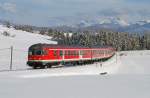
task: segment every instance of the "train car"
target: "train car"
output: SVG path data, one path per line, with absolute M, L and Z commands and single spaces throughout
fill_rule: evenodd
M 107 59 L 111 57 L 115 54 L 115 49 L 111 47 L 90 47 L 92 48 L 87 47 L 71 46 L 54 45 L 50 44 L 35 44 L 31 46 L 30 45 L 28 52 L 28 59 L 27 64 L 35 69 L 36 68 L 40 67 L 41 68 L 52 67 L 50 66 L 56 65 L 70 63 L 74 65 L 90 63 L 93 63 L 94 61 L 98 61 L 102 59 Z

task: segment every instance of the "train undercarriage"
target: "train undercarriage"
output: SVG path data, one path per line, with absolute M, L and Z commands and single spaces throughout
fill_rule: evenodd
M 60 61 L 56 62 L 58 61 L 54 62 L 49 62 L 35 61 L 28 61 L 27 64 L 34 69 L 39 69 L 50 68 L 54 66 L 59 67 L 60 65 L 63 66 L 70 66 L 83 65 L 92 64 L 96 62 L 102 62 L 106 61 L 110 58 L 112 57 L 112 56 L 108 58 L 95 59 L 91 60 L 86 60 L 72 61 Z

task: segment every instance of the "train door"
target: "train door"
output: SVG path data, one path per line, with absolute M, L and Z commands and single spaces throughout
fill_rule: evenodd
M 81 60 L 83 56 L 83 50 L 79 50 L 79 59 Z
M 60 58 L 60 59 L 64 60 L 64 55 L 62 54 L 64 54 L 63 51 L 64 50 L 60 50 L 59 54 Z
M 57 59 L 58 57 L 58 51 L 56 50 L 54 50 L 54 59 Z

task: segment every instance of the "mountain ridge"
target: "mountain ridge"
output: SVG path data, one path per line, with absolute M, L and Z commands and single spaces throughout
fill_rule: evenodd
M 72 25 L 63 25 L 59 26 L 45 27 L 39 27 L 28 25 L 19 25 L 14 23 L 10 23 L 8 21 L 4 21 L 0 20 L 0 24 L 4 24 L 7 25 L 9 23 L 9 25 L 14 26 L 26 26 L 30 27 L 34 30 L 40 31 L 41 30 L 46 29 L 44 30 L 50 29 L 57 30 L 55 31 L 68 32 L 82 32 L 86 31 L 95 32 L 102 30 L 108 30 L 118 32 L 122 32 L 135 33 L 139 33 L 150 32 L 150 20 L 146 20 L 138 21 L 134 23 L 129 23 L 124 20 L 123 20 L 119 18 L 118 19 L 104 20 L 103 22 L 91 23 L 88 21 L 83 21 L 83 19 L 80 23 Z

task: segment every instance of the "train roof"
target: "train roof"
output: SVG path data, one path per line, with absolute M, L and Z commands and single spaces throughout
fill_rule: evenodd
M 67 48 L 74 49 L 82 49 L 80 48 L 84 49 L 95 48 L 114 48 L 110 46 L 94 46 L 88 47 L 76 45 L 69 45 L 71 46 L 67 45 L 63 45 L 53 44 L 47 44 L 37 43 L 39 44 L 35 44 L 29 47 L 29 49 L 36 48 L 34 47 L 39 48 L 48 48 L 57 49 L 55 48 L 62 49 L 69 49 Z

